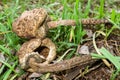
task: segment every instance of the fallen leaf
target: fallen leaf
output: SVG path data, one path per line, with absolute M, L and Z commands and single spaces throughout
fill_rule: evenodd
M 88 46 L 84 45 L 83 45 L 79 48 L 78 53 L 81 54 L 90 54 Z
M 39 73 L 34 72 L 34 73 L 31 74 L 27 77 L 31 79 L 32 78 L 37 78 L 41 76 L 43 74 Z

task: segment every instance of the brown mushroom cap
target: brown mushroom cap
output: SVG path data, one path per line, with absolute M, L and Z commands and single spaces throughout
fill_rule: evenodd
M 40 9 L 35 9 L 28 11 L 23 12 L 21 16 L 14 21 L 12 25 L 13 27 L 13 31 L 19 36 L 23 38 L 29 38 L 29 39 L 37 36 L 38 37 L 42 38 L 45 37 L 45 34 L 42 33 L 46 33 L 43 31 L 46 31 L 47 28 L 46 27 L 44 24 L 45 21 L 47 17 L 47 12 L 42 8 L 38 8 Z M 41 28 L 42 27 L 44 28 Z
M 41 39 L 32 39 L 32 40 L 25 42 L 18 51 L 17 54 L 19 58 L 19 62 L 22 68 L 24 69 L 26 66 L 26 62 L 28 58 L 28 56 L 35 54 L 38 54 L 36 53 L 31 54 L 35 49 L 41 45 Z
M 46 38 L 42 41 L 41 42 L 41 38 L 36 39 L 38 38 L 34 39 L 31 39 L 31 40 L 24 43 L 21 47 L 17 53 L 19 57 L 19 60 L 20 64 L 23 69 L 28 68 L 28 65 L 30 64 L 27 64 L 29 60 L 29 58 L 35 58 L 36 62 L 41 63 L 41 58 L 44 59 L 40 56 L 44 56 L 44 58 L 46 58 L 46 61 L 42 63 L 44 64 L 47 64 L 51 62 L 56 56 L 56 48 L 54 43 L 48 38 Z M 45 56 L 46 54 L 48 56 Z M 44 53 L 45 55 L 43 55 Z

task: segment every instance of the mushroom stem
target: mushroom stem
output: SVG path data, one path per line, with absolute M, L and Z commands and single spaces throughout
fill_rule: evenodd
M 69 69 L 73 68 L 77 66 L 82 67 L 80 68 L 85 68 L 86 65 L 91 64 L 97 61 L 98 60 L 92 59 L 93 58 L 89 55 L 85 55 L 81 57 L 79 56 L 80 57 L 75 57 L 68 60 L 64 60 L 56 63 L 50 64 L 45 64 L 47 65 L 40 63 L 39 64 L 33 61 L 28 61 L 30 62 L 29 65 L 30 66 L 32 66 L 30 67 L 32 68 L 28 69 L 28 71 L 33 72 L 38 72 L 42 73 L 51 72 L 57 72 Z M 33 66 L 30 65 L 35 65 Z
M 73 26 L 77 25 L 77 22 L 74 20 L 72 20 L 68 19 L 70 20 L 65 20 L 53 21 L 47 22 L 47 24 L 49 28 L 49 29 L 54 28 L 56 28 L 58 26 Z M 89 25 L 102 24 L 108 24 L 106 23 L 110 24 L 110 21 L 106 19 L 96 19 L 91 18 L 87 19 L 83 19 L 78 21 L 78 23 L 82 23 L 84 25 Z

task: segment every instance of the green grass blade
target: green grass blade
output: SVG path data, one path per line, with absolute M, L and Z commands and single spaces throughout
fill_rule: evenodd
M 104 5 L 105 1 L 104 0 L 100 0 L 100 4 L 99 13 L 99 18 L 102 18 L 104 15 Z
M 85 18 L 89 16 L 91 4 L 91 0 L 88 0 L 88 1 L 84 14 L 85 12 L 84 16 Z
M 0 68 L 0 75 L 1 75 L 5 67 L 5 65 L 2 65 Z
M 107 58 L 105 56 L 94 53 L 91 54 L 92 58 L 97 59 L 102 59 Z
M 115 21 L 115 18 L 116 14 L 115 9 L 112 9 L 111 18 L 112 21 Z
M 107 59 L 105 56 L 94 53 L 91 54 L 92 58 L 97 59 Z M 120 57 L 118 56 L 113 56 L 119 61 L 120 61 Z
M 114 57 L 110 52 L 103 47 L 99 50 L 110 62 L 112 62 L 114 64 L 118 71 L 119 70 L 120 72 L 120 64 L 119 60 Z
M 0 50 L 6 54 L 10 56 L 11 55 L 9 49 L 4 47 L 3 45 L 0 45 Z

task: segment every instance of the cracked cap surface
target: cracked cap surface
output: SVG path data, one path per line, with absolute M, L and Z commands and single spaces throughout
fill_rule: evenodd
M 23 12 L 21 16 L 14 21 L 12 25 L 13 27 L 13 31 L 19 36 L 23 38 L 28 38 L 28 39 L 36 37 L 37 34 L 39 37 L 44 37 L 45 35 L 46 34 L 42 35 L 43 31 L 42 33 L 41 30 L 39 31 L 39 28 L 44 25 L 42 24 L 44 23 L 46 18 L 47 18 L 47 13 L 45 9 L 41 8 L 37 9 L 35 9 L 28 11 Z M 47 29 L 43 30 L 44 31 Z M 40 34 L 41 32 L 41 36 Z M 39 36 L 38 34 L 39 33 Z

